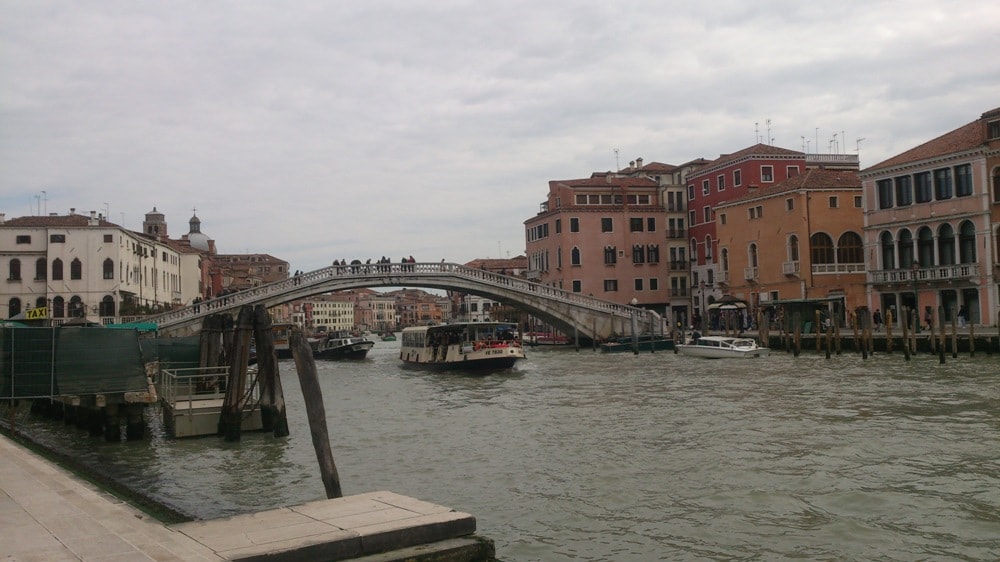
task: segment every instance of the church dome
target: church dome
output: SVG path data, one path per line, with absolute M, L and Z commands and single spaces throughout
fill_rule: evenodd
M 192 248 L 204 251 L 208 251 L 210 238 L 202 232 L 200 228 L 201 222 L 195 214 L 189 221 L 189 228 L 190 230 L 187 237 Z

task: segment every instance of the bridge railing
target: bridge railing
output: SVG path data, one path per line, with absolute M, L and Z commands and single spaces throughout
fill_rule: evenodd
M 515 277 L 453 263 L 441 262 L 437 263 L 376 263 L 337 265 L 299 274 L 290 278 L 221 296 L 145 319 L 164 327 L 192 322 L 207 315 L 237 308 L 245 304 L 254 304 L 281 295 L 326 284 L 333 279 L 349 280 L 381 279 L 381 285 L 390 285 L 399 277 L 401 286 L 406 284 L 405 279 L 424 277 L 456 276 L 531 296 L 540 297 L 623 317 L 657 315 L 648 310 L 601 300 L 592 297 Z

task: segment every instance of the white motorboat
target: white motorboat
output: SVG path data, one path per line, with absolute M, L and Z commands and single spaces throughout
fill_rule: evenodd
M 754 338 L 722 336 L 703 336 L 688 340 L 685 344 L 675 345 L 677 353 L 690 356 L 714 359 L 723 358 L 747 358 L 768 356 L 770 352 L 769 348 L 759 346 Z

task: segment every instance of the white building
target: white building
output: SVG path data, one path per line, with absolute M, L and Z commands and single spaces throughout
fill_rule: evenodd
M 199 273 L 196 260 L 170 245 L 158 241 L 156 236 L 130 231 L 92 212 L 88 215 L 76 214 L 72 208 L 68 215 L 28 216 L 8 219 L 0 213 L 0 270 L 6 273 L 6 283 L 0 284 L 0 301 L 7 304 L 0 312 L 0 318 L 28 317 L 51 318 L 55 324 L 76 317 L 99 317 L 102 323 L 115 323 L 129 316 L 161 310 L 170 306 L 188 303 L 197 296 Z

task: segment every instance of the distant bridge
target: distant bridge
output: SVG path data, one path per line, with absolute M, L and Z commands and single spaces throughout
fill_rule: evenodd
M 638 332 L 661 332 L 663 328 L 660 315 L 650 310 L 614 303 L 513 277 L 452 263 L 393 263 L 332 266 L 298 275 L 284 280 L 231 294 L 144 319 L 156 323 L 161 333 L 191 333 L 199 331 L 204 317 L 222 312 L 235 313 L 244 305 L 262 305 L 270 307 L 324 293 L 367 287 L 419 287 L 449 290 L 482 296 L 518 308 L 550 324 L 565 334 L 587 340 L 602 340 L 617 334 L 631 334 L 633 321 Z

